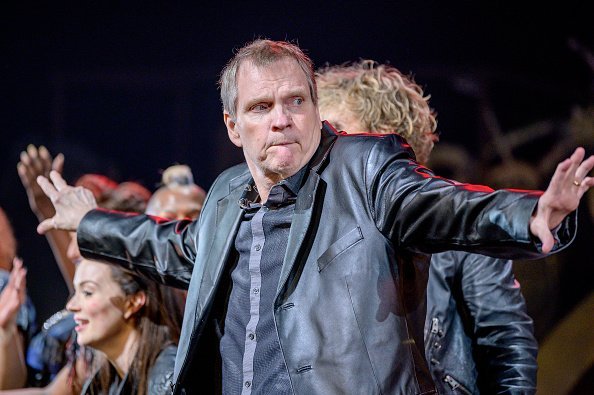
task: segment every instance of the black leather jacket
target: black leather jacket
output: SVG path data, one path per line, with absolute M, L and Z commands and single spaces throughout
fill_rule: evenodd
M 524 298 L 512 271 L 512 262 L 475 254 L 450 251 L 433 255 L 430 269 L 427 298 L 427 319 L 425 325 L 426 356 L 436 385 L 440 394 L 532 394 L 536 393 L 537 353 L 537 344 L 533 331 L 533 323 L 527 312 Z
M 425 289 L 428 275 L 429 253 L 454 249 L 496 253 L 504 257 L 542 257 L 529 235 L 528 222 L 540 194 L 515 191 L 489 192 L 485 187 L 467 187 L 432 175 L 431 171 L 416 164 L 409 146 L 397 135 L 339 135 L 327 123 L 322 130 L 320 146 L 308 165 L 309 171 L 297 198 L 273 311 L 279 341 L 294 394 L 423 394 L 435 391 L 423 352 L 423 333 L 425 318 Z M 93 210 L 82 220 L 77 233 L 80 251 L 85 257 L 124 265 L 164 283 L 189 288 L 174 374 L 174 393 L 213 393 L 219 390 L 221 364 L 218 343 L 222 332 L 230 283 L 229 272 L 238 259 L 233 246 L 242 212 L 238 203 L 251 179 L 247 165 L 241 164 L 221 173 L 210 189 L 198 221 L 161 222 L 144 215 L 136 216 Z M 575 215 L 566 219 L 559 233 L 561 246 L 570 241 L 575 231 Z
M 173 345 L 169 345 L 162 350 L 157 357 L 149 370 L 146 395 L 163 395 L 170 391 L 172 384 L 173 369 L 177 348 Z M 127 374 L 121 379 L 116 382 L 112 382 L 109 389 L 108 394 L 101 391 L 99 384 L 100 380 L 97 372 L 86 380 L 81 391 L 81 395 L 135 395 L 138 390 L 132 384 L 129 379 Z M 113 377 L 118 377 L 114 367 L 110 365 Z

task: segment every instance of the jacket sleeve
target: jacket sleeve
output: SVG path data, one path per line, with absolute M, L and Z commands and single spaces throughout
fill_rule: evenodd
M 534 393 L 536 389 L 537 362 L 536 358 L 538 346 L 533 331 L 533 322 L 527 313 L 525 300 L 521 292 L 520 286 L 513 274 L 512 261 L 502 260 L 474 254 L 458 254 L 456 254 L 461 266 L 461 277 L 460 281 L 463 303 L 473 322 L 475 357 L 479 374 L 479 387 L 490 393 Z
M 436 176 L 428 169 L 416 163 L 401 146 L 403 141 L 393 135 L 388 138 L 377 140 L 366 161 L 365 180 L 370 210 L 379 230 L 397 246 L 418 252 L 431 253 L 449 250 L 460 250 L 508 259 L 522 258 L 531 259 L 543 257 L 540 246 L 529 232 L 529 221 L 542 191 L 496 190 L 480 185 L 463 184 Z M 558 251 L 569 244 L 575 235 L 577 218 L 575 210 L 571 215 L 567 216 L 557 232 L 557 241 L 553 251 Z
M 141 214 L 133 214 L 97 209 L 87 213 L 81 222 L 77 231 L 77 239 L 81 255 L 88 259 L 117 264 L 135 271 L 166 285 L 187 289 L 189 284 L 196 255 L 199 221 L 163 221 L 162 219 Z

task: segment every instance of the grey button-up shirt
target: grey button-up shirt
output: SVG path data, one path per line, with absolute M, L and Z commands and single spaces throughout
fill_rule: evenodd
M 223 394 L 292 394 L 289 376 L 281 350 L 275 327 L 273 312 L 274 301 L 287 244 L 296 197 L 306 170 L 305 166 L 301 171 L 289 178 L 280 182 L 272 187 L 266 204 L 254 203 L 258 197 L 258 193 L 254 186 L 246 186 L 247 192 L 240 203 L 245 212 L 235 242 L 239 257 L 238 263 L 231 275 L 232 286 L 225 323 L 225 330 L 220 345 L 220 349 L 223 362 Z

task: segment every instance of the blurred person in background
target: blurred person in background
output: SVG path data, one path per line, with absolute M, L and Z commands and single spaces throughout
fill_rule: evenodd
M 198 218 L 204 202 L 206 194 L 202 188 L 195 184 L 191 169 L 186 165 L 179 164 L 168 167 L 162 174 L 161 186 L 154 192 L 148 202 L 146 210 L 146 214 L 171 219 L 181 220 L 186 218 L 193 219 Z
M 447 394 L 501 393 L 506 392 L 527 394 L 536 392 L 537 344 L 533 331 L 533 322 L 527 313 L 525 301 L 512 270 L 512 261 L 458 251 L 449 251 L 431 255 L 427 292 L 427 313 L 425 323 L 425 353 L 431 373 L 440 393 Z M 436 115 L 429 105 L 429 98 L 415 81 L 389 64 L 380 64 L 371 60 L 360 61 L 322 68 L 316 74 L 318 90 L 320 115 L 338 129 L 350 133 L 396 133 L 404 137 L 411 146 L 420 164 L 426 165 L 435 144 L 438 140 Z
M 53 394 L 72 393 L 79 393 L 86 378 L 90 371 L 94 354 L 88 349 L 78 347 L 74 331 L 75 325 L 72 314 L 64 309 L 55 313 L 44 322 L 39 333 L 35 335 L 26 351 L 26 360 L 29 370 L 27 387 L 39 387 L 25 389 L 14 392 L 20 394 L 32 394 L 45 392 Z M 40 221 L 53 215 L 54 211 L 50 200 L 43 193 L 35 180 L 37 176 L 48 174 L 50 170 L 63 171 L 64 155 L 60 153 L 53 158 L 48 149 L 43 146 L 37 147 L 30 145 L 21 154 L 17 169 L 29 200 L 30 207 Z M 75 181 L 75 185 L 90 190 L 100 206 L 106 209 L 115 209 L 127 212 L 143 212 L 151 195 L 150 191 L 137 182 L 126 182 L 118 183 L 106 176 L 99 174 L 89 173 L 81 176 Z M 59 268 L 70 292 L 74 293 L 73 282 L 76 265 L 81 259 L 74 233 L 55 230 L 46 235 Z M 171 303 L 173 317 L 178 316 L 181 323 L 180 302 Z
M 0 390 L 22 387 L 26 383 L 27 369 L 25 361 L 25 352 L 33 334 L 37 331 L 36 312 L 35 307 L 26 293 L 26 271 L 21 260 L 16 257 L 17 243 L 9 220 L 4 210 L 0 207 L 0 341 Z
M 145 214 L 173 220 L 185 220 L 183 219 L 195 220 L 199 217 L 206 195 L 205 191 L 195 183 L 192 172 L 189 166 L 180 164 L 176 164 L 165 169 L 162 174 L 161 185 L 152 195 L 148 202 Z M 184 309 L 187 295 L 187 289 L 175 289 L 173 292 L 177 293 L 180 297 L 175 299 L 170 299 L 172 302 L 181 301 L 180 305 L 171 306 L 171 308 L 179 308 Z
M 26 306 L 27 301 L 26 288 L 26 271 L 23 267 L 22 262 L 19 258 L 14 258 L 12 271 L 7 279 L 3 274 L 0 280 L 0 390 L 23 387 L 27 377 L 27 369 L 25 359 L 25 351 L 27 343 L 27 327 L 28 323 L 25 314 L 30 314 L 24 309 L 31 308 Z

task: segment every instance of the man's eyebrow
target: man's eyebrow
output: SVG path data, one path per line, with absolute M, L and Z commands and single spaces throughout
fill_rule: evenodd
M 289 90 L 282 95 L 289 98 L 293 97 L 298 96 L 305 98 L 309 98 L 310 97 L 309 93 L 309 89 L 305 87 L 294 87 Z M 266 94 L 262 94 L 262 95 L 254 97 L 246 102 L 243 108 L 248 109 L 254 105 L 260 103 L 264 102 L 265 103 L 273 100 L 270 95 Z
M 309 96 L 309 89 L 305 87 L 296 87 L 289 90 L 287 95 L 290 97 L 297 96 L 302 96 L 306 97 Z
M 244 108 L 249 108 L 254 105 L 258 103 L 265 102 L 267 102 L 271 100 L 269 96 L 267 95 L 260 95 L 262 96 L 255 97 L 251 99 L 246 102 Z

